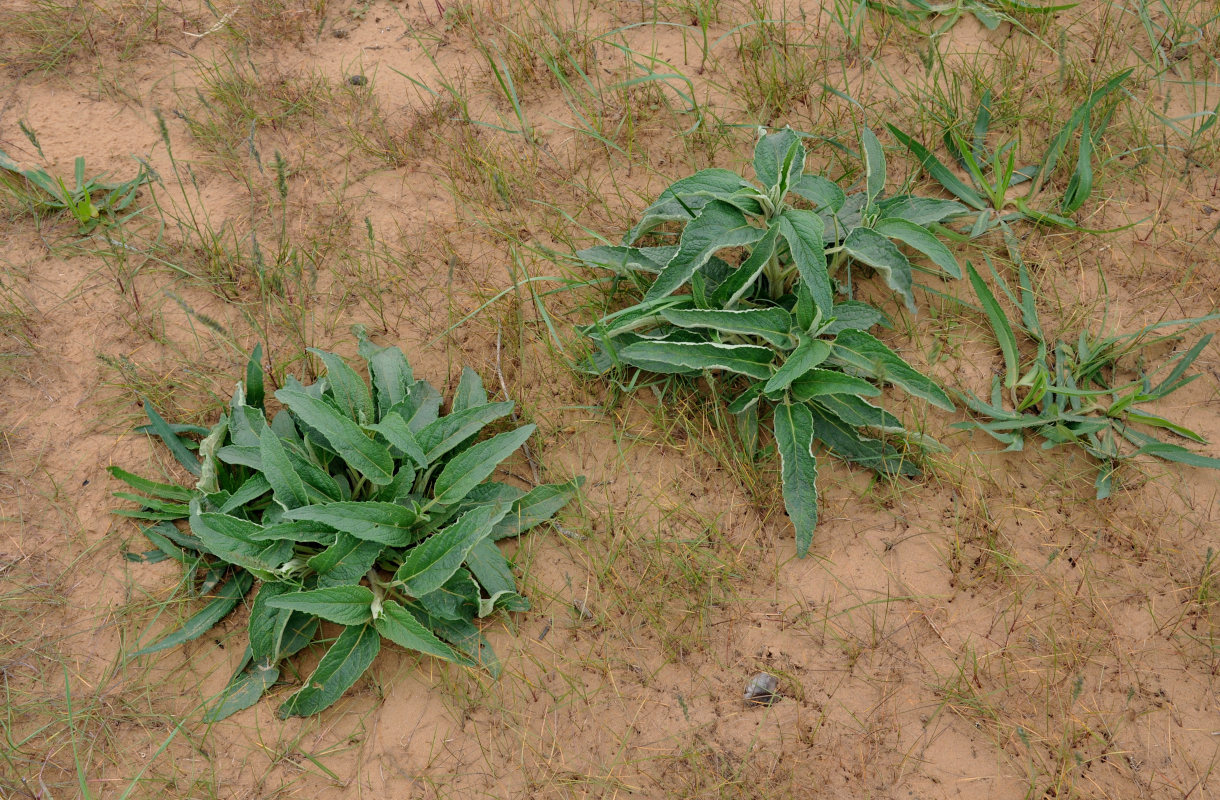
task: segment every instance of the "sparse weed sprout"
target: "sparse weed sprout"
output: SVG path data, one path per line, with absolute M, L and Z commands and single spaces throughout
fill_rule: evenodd
M 280 716 L 315 714 L 335 702 L 365 671 L 379 652 L 382 637 L 408 649 L 498 673 L 496 658 L 472 621 L 497 609 L 520 610 L 529 606 L 516 591 L 511 569 L 495 543 L 547 521 L 575 496 L 582 479 L 525 490 L 485 479 L 534 432 L 532 424 L 476 442 L 483 427 L 512 413 L 512 402 L 490 402 L 477 374 L 465 369 L 448 415 L 440 416 L 441 396 L 427 381 L 417 380 L 399 348 L 376 346 L 358 330 L 360 355 L 367 361 L 372 388 L 345 362 L 331 353 L 312 351 L 326 364 L 326 378 L 307 386 L 290 377 L 274 397 L 284 407 L 269 420 L 264 404 L 264 380 L 258 347 L 227 411 L 210 431 L 171 427 L 146 403 L 153 433 L 159 434 L 182 465 L 200 479 L 193 489 L 155 482 L 112 467 L 112 474 L 149 496 L 116 493 L 141 507 L 119 513 L 155 523 L 143 531 L 156 548 L 134 560 L 177 560 L 201 580 L 197 593 L 214 599 L 179 630 L 136 652 L 137 657 L 201 637 L 241 602 L 257 579 L 261 583 L 250 604 L 248 649 L 229 685 L 206 715 L 215 721 L 252 705 L 279 679 L 281 663 L 320 637 L 321 620 L 343 626 L 305 685 L 280 706 Z M 174 525 L 179 518 L 189 520 L 189 531 Z M 195 457 L 192 435 L 203 435 Z
M 51 175 L 41 168 L 23 169 L 0 149 L 0 188 L 18 200 L 33 213 L 66 212 L 77 222 L 79 235 L 91 234 L 100 224 L 119 222 L 114 216 L 130 207 L 137 194 L 139 187 L 149 180 L 149 174 L 142 165 L 135 178 L 122 183 L 112 184 L 103 182 L 104 175 L 87 178 L 84 157 L 76 157 L 74 164 L 75 187 L 71 188 L 61 177 Z M 31 141 L 37 142 L 28 131 Z
M 879 309 L 851 298 L 836 302 L 836 295 L 851 292 L 851 268 L 858 263 L 874 269 L 913 311 L 913 269 L 961 278 L 954 256 L 926 227 L 967 211 L 958 202 L 901 195 L 883 197 L 886 169 L 881 144 L 870 130 L 863 131 L 864 190 L 848 195 L 833 181 L 804 172 L 806 149 L 796 132 L 786 129 L 759 137 L 753 166 L 762 188 L 725 169 L 705 169 L 668 187 L 619 246 L 597 246 L 577 254 L 587 264 L 612 270 L 644 292 L 642 300 L 582 330 L 595 343 L 585 367 L 602 376 L 622 366 L 664 375 L 722 377 L 723 386 L 736 394 L 729 406 L 748 445 L 756 440 L 759 423 L 771 426 L 781 458 L 785 507 L 795 527 L 798 555 L 807 554 L 817 522 L 817 467 L 811 445 L 818 440 L 842 458 L 890 475 L 917 475 L 918 470 L 894 438 L 917 445 L 926 439 L 907 432 L 899 418 L 865 400 L 880 395 L 879 383 L 891 383 L 947 411 L 954 407 L 943 390 L 868 332 L 887 318 Z M 894 240 L 925 255 L 937 269 L 915 267 Z M 673 223 L 682 228 L 679 236 L 661 227 Z M 802 200 L 814 206 L 807 210 L 791 204 Z
M 1200 377 L 1185 374 L 1213 337 L 1210 333 L 1150 371 L 1141 363 L 1133 380 L 1118 381 L 1118 360 L 1177 335 L 1150 337 L 1156 330 L 1185 326 L 1189 330 L 1220 315 L 1163 321 L 1123 335 L 1095 336 L 1082 329 L 1075 342 L 1048 340 L 1041 327 L 1029 274 L 1017 251 L 1015 239 L 1009 234 L 1009 252 L 1018 269 L 1019 293 L 1015 293 L 992 267 L 992 276 L 1005 297 L 1019 313 L 1020 322 L 1013 323 L 979 273 L 968 263 L 969 278 L 1004 358 L 1004 377 L 994 376 L 989 402 L 967 392 L 959 393 L 963 401 L 979 418 L 955 424 L 955 428 L 980 429 L 1015 451 L 1023 450 L 1027 433 L 1044 438 L 1043 448 L 1075 444 L 1100 462 L 1095 482 L 1097 500 L 1111 495 L 1114 472 L 1120 464 L 1143 454 L 1196 467 L 1220 468 L 1220 459 L 1205 456 L 1137 429 L 1134 425 L 1165 431 L 1184 440 L 1205 444 L 1206 440 L 1195 431 L 1140 406 L 1158 401 Z M 1035 349 L 1032 356 L 1022 359 L 1019 336 Z M 1168 374 L 1154 384 L 1153 376 L 1168 370 Z

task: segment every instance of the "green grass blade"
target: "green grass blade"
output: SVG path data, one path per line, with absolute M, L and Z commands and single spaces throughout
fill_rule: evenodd
M 1014 387 L 1019 376 L 1019 354 L 1015 334 L 1006 316 L 989 288 L 970 262 L 967 262 L 967 272 L 971 283 L 994 333 L 1005 362 L 1005 386 L 1010 389 Z

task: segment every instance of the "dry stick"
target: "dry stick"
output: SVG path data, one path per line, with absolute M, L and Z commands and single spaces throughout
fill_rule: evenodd
M 183 31 L 184 34 L 197 40 L 192 46 L 192 48 L 203 38 L 218 31 L 224 27 L 241 8 L 241 5 L 235 7 L 224 15 L 209 29 L 200 33 L 195 33 L 188 31 Z
M 495 371 L 501 387 L 505 400 L 511 400 L 501 368 L 501 349 L 502 325 L 498 324 L 497 329 Z M 528 443 L 522 444 L 522 450 L 530 467 L 535 486 L 541 485 L 539 470 Z M 514 424 L 519 424 L 519 418 L 515 408 L 511 413 Z

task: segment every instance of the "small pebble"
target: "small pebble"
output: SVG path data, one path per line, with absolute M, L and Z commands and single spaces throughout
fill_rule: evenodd
M 347 80 L 348 83 L 353 86 L 364 86 L 368 84 L 368 79 L 363 75 L 352 75 Z
M 1201 208 L 1202 212 L 1207 215 L 1210 215 L 1216 212 L 1218 210 L 1216 208 L 1209 205 L 1203 205 Z
M 781 699 L 778 693 L 778 679 L 774 676 L 767 673 L 759 673 L 749 680 L 744 691 L 744 700 L 747 705 L 760 705 L 769 706 Z

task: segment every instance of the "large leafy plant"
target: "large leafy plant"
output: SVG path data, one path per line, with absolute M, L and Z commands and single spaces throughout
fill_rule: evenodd
M 577 253 L 586 264 L 612 270 L 643 292 L 642 300 L 582 330 L 595 345 L 585 367 L 601 376 L 629 367 L 635 375 L 624 387 L 638 387 L 640 373 L 714 378 L 736 396 L 728 406 L 748 444 L 756 440 L 760 424 L 771 428 L 781 458 L 784 505 L 795 527 L 798 555 L 807 554 L 817 522 L 817 463 L 811 447 L 819 440 L 838 456 L 888 475 L 918 474 L 905 445 L 923 438 L 908 433 L 898 418 L 867 400 L 880 395 L 879 383 L 890 383 L 947 411 L 954 407 L 944 391 L 868 331 L 887 320 L 882 311 L 862 301 L 835 298 L 851 291 L 853 270 L 870 267 L 914 310 L 913 271 L 920 270 L 958 278 L 961 272 L 951 252 L 926 226 L 966 212 L 958 202 L 901 195 L 885 197 L 886 167 L 881 144 L 870 130 L 863 133 L 864 182 L 861 190 L 848 195 L 832 180 L 804 172 L 806 149 L 797 133 L 787 129 L 760 136 L 752 162 L 761 187 L 726 169 L 706 169 L 673 184 L 651 205 L 618 246 L 597 246 Z M 900 244 L 926 256 L 933 267 L 914 266 Z
M 360 332 L 359 353 L 367 362 L 372 387 L 345 361 L 332 353 L 312 351 L 326 366 L 326 377 L 306 386 L 292 377 L 274 396 L 282 408 L 272 416 L 264 404 L 264 377 L 257 348 L 226 412 L 210 430 L 170 426 L 146 403 L 151 426 L 198 481 L 193 489 L 151 481 L 112 466 L 112 474 L 145 494 L 116 493 L 140 506 L 119 514 L 155 523 L 143 531 L 155 548 L 136 560 L 177 560 L 202 582 L 197 592 L 213 599 L 179 629 L 134 654 L 148 654 L 200 637 L 230 613 L 257 583 L 248 618 L 249 646 L 230 684 L 206 714 L 216 720 L 254 704 L 279 678 L 281 664 L 313 641 L 334 638 L 312 675 L 279 709 L 280 716 L 315 714 L 336 701 L 370 667 L 384 638 L 403 647 L 457 663 L 499 671 L 495 657 L 473 621 L 498 609 L 525 610 L 508 563 L 494 542 L 521 533 L 549 519 L 575 495 L 581 480 L 539 486 L 528 492 L 487 478 L 534 432 L 531 424 L 478 441 L 482 428 L 511 414 L 512 402 L 491 402 L 475 372 L 464 370 L 448 415 L 441 415 L 442 396 L 426 381 L 417 379 L 400 349 L 376 346 Z M 321 631 L 322 620 L 342 626 L 336 637 Z
M 1205 456 L 1148 432 L 1157 429 L 1185 441 L 1205 444 L 1206 440 L 1191 428 L 1163 417 L 1147 407 L 1183 387 L 1200 376 L 1185 374 L 1213 337 L 1209 334 L 1150 370 L 1140 360 L 1131 379 L 1121 380 L 1120 361 L 1137 355 L 1150 346 L 1180 336 L 1152 336 L 1157 331 L 1173 327 L 1193 328 L 1220 315 L 1162 321 L 1125 334 L 1098 335 L 1082 329 L 1073 341 L 1048 338 L 1041 325 L 1030 277 L 1011 236 L 1008 249 L 1017 267 L 1018 289 L 1016 293 L 992 266 L 991 275 L 1015 311 L 1014 322 L 973 265 L 967 264 L 969 278 L 1004 359 L 1003 376 L 995 375 L 988 401 L 964 390 L 958 394 L 977 417 L 954 427 L 982 430 L 1014 451 L 1021 451 L 1029 434 L 1042 438 L 1044 450 L 1060 445 L 1077 445 L 1097 461 L 1096 498 L 1103 499 L 1110 495 L 1117 466 L 1141 455 L 1194 466 L 1220 469 L 1220 459 Z

